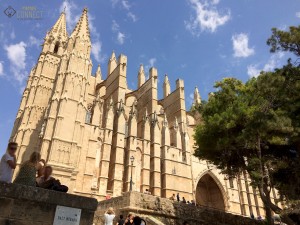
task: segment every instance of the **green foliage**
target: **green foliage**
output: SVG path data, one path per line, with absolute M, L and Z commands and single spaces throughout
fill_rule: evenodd
M 275 28 L 272 29 L 272 36 L 267 40 L 267 44 L 271 47 L 270 51 L 272 52 L 281 51 L 289 51 L 293 53 L 297 56 L 300 56 L 300 44 L 299 46 L 300 40 L 300 26 L 297 27 L 291 26 L 288 31 L 282 31 Z

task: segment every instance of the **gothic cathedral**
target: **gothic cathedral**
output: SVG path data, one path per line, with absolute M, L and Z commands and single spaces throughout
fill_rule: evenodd
M 64 11 L 46 36 L 37 63 L 30 72 L 10 138 L 19 144 L 17 155 L 18 166 L 27 159 L 33 151 L 38 151 L 54 170 L 54 176 L 69 186 L 70 193 L 97 198 L 102 201 L 107 195 L 118 196 L 130 190 L 130 178 L 132 172 L 132 191 L 144 192 L 147 188 L 154 196 L 168 197 L 178 193 L 187 200 L 194 200 L 198 204 L 244 215 L 252 213 L 256 216 L 264 214 L 263 205 L 256 190 L 252 188 L 246 173 L 234 179 L 225 178 L 213 165 L 193 157 L 194 145 L 193 136 L 194 128 L 201 118 L 197 113 L 186 110 L 185 102 L 184 81 L 179 79 L 176 82 L 176 89 L 172 91 L 166 74 L 163 84 L 163 99 L 158 99 L 158 73 L 156 68 L 150 68 L 147 77 L 142 64 L 137 72 L 137 90 L 130 90 L 127 86 L 127 58 L 124 54 L 116 57 L 114 51 L 108 62 L 107 75 L 105 79 L 99 65 L 96 74 L 92 74 L 91 45 L 87 9 L 84 9 L 82 14 L 70 37 L 66 29 L 66 16 Z M 201 99 L 197 87 L 194 94 L 194 104 L 201 104 Z M 276 198 L 275 191 L 272 196 Z

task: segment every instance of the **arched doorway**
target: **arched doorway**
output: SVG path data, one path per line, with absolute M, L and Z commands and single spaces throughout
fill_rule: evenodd
M 225 211 L 225 207 L 223 195 L 218 185 L 215 180 L 214 180 L 210 174 L 204 174 L 206 175 L 202 176 L 197 185 L 196 192 L 196 203 L 199 205 L 210 207 Z

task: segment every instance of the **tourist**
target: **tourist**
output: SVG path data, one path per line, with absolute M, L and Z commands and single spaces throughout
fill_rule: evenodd
M 29 186 L 36 186 L 36 179 L 37 171 L 39 174 L 41 170 L 42 172 L 43 167 L 45 164 L 45 162 L 41 157 L 40 153 L 36 152 L 34 152 L 30 155 L 30 159 L 29 160 L 24 162 L 20 167 L 20 169 L 14 181 L 14 183 L 21 184 Z
M 146 225 L 146 222 L 138 216 L 135 216 L 133 220 L 133 224 L 136 225 Z
M 182 197 L 182 203 L 186 204 L 186 201 L 185 197 Z
M 39 187 L 52 190 L 61 192 L 65 192 L 65 194 L 68 190 L 68 187 L 64 185 L 61 185 L 60 181 L 56 179 L 51 176 L 53 170 L 51 166 L 47 166 L 43 169 L 44 173 L 44 174 L 36 179 L 37 185 Z
M 255 218 L 252 212 L 250 215 L 251 219 L 255 219 Z
M 173 201 L 177 200 L 175 198 L 175 194 L 173 192 L 173 194 L 169 199 Z
M 2 157 L 0 163 L 0 181 L 8 183 L 11 183 L 12 181 L 13 171 L 16 167 L 16 158 L 15 154 L 18 146 L 18 144 L 14 142 L 9 142 L 6 152 Z
M 119 219 L 116 225 L 124 225 L 125 223 L 125 219 L 124 221 L 123 215 L 120 215 Z
M 125 225 L 134 225 L 134 221 L 133 223 L 134 216 L 132 214 L 128 214 L 127 218 L 125 222 Z
M 197 206 L 196 205 L 194 200 L 191 200 L 191 205 Z
M 115 217 L 115 215 L 114 211 L 112 207 L 110 207 L 105 213 L 104 215 L 105 219 L 105 225 L 113 225 L 113 221 Z
M 187 204 L 190 205 L 191 204 L 190 201 L 187 201 Z
M 177 201 L 180 202 L 180 196 L 178 192 L 177 195 Z

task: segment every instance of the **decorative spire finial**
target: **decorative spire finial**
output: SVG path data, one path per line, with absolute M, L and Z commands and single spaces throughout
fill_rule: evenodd
M 194 104 L 197 105 L 201 104 L 201 99 L 199 91 L 196 85 L 194 92 Z

